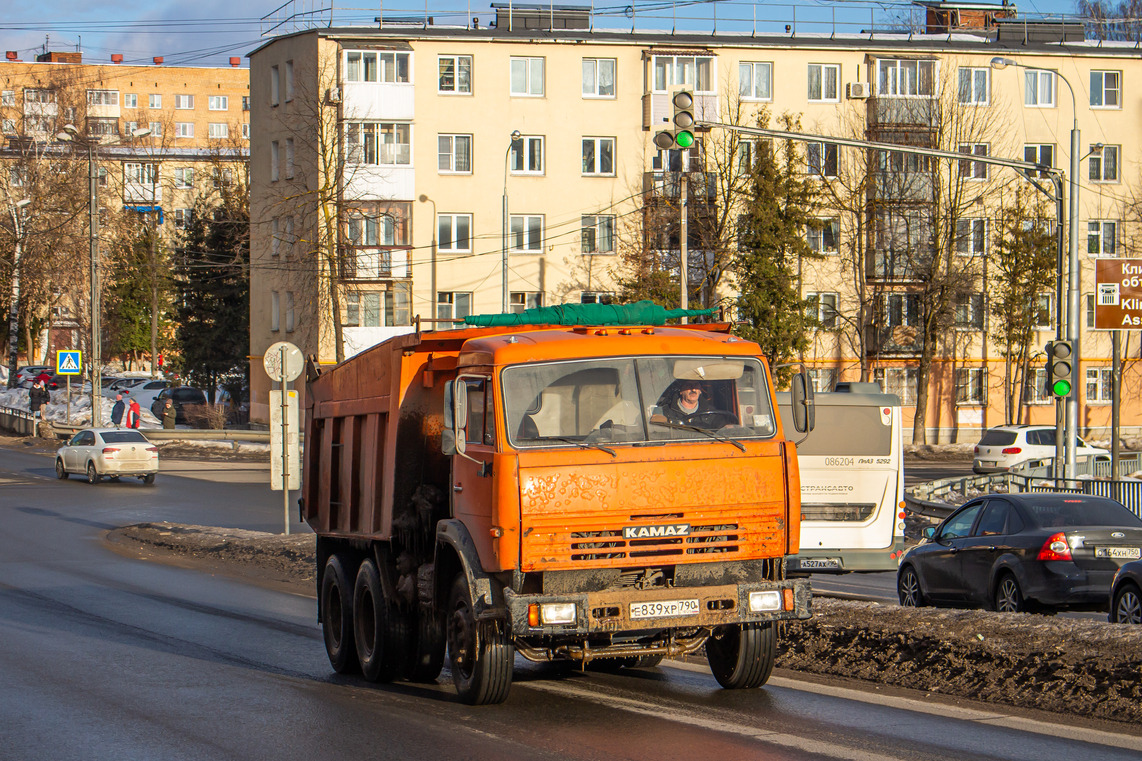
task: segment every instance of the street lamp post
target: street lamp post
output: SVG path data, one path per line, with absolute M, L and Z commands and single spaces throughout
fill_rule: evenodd
M 507 189 L 508 169 L 508 162 L 512 148 L 521 138 L 521 132 L 515 129 L 510 135 L 510 142 L 505 154 L 504 187 L 502 205 L 502 313 L 507 314 L 509 310 L 508 258 L 509 244 L 509 209 Z M 521 146 L 521 159 L 523 156 L 523 146 Z
M 18 317 L 20 277 L 20 260 L 22 249 L 23 228 L 20 217 L 23 209 L 31 203 L 31 199 L 23 199 L 12 204 L 10 208 L 14 229 L 14 251 L 11 281 L 12 288 L 9 317 L 9 350 L 8 363 L 9 369 L 8 388 L 15 388 L 17 380 Z
M 82 139 L 80 131 L 73 125 L 67 124 L 56 136 L 60 141 L 83 144 L 86 149 L 89 168 L 89 246 L 91 293 L 91 338 L 89 362 L 91 366 L 91 389 L 92 427 L 100 427 L 102 422 L 101 383 L 101 292 L 98 237 L 99 233 L 97 148 L 101 144 L 98 139 L 91 136 Z M 149 127 L 132 131 L 130 138 L 138 138 L 151 134 Z M 108 141 L 109 146 L 118 144 L 121 140 Z
M 1074 478 L 1076 466 L 1076 441 L 1078 425 L 1078 395 L 1080 387 L 1080 336 L 1081 326 L 1079 317 L 1081 281 L 1079 253 L 1079 180 L 1081 148 L 1081 138 L 1077 120 L 1077 106 L 1073 87 L 1058 70 L 1025 65 L 1012 59 L 997 57 L 991 60 L 991 67 L 998 69 L 1012 66 L 1031 71 L 1049 72 L 1067 86 L 1072 102 L 1073 125 L 1070 132 L 1069 189 L 1069 243 L 1067 255 L 1067 301 L 1065 338 L 1070 342 L 1073 353 L 1071 359 L 1072 384 L 1071 393 L 1064 398 L 1064 408 L 1065 478 Z M 1061 301 L 1061 270 L 1058 274 L 1057 298 Z M 1061 337 L 1063 331 L 1061 326 L 1056 326 L 1056 335 Z

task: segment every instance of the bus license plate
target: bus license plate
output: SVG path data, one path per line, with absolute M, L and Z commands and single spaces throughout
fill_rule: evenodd
M 799 569 L 810 570 L 840 570 L 841 564 L 839 558 L 803 558 L 798 560 Z
M 1142 558 L 1142 548 L 1132 547 L 1095 547 L 1095 558 L 1138 559 Z
M 630 618 L 635 619 L 675 617 L 697 615 L 699 611 L 698 599 L 689 599 L 685 600 L 659 601 L 635 602 L 630 604 Z

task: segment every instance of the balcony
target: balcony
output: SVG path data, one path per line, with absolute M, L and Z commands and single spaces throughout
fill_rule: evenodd
M 934 130 L 939 115 L 940 105 L 937 99 L 914 97 L 907 98 L 878 96 L 870 100 L 868 111 L 868 127 L 871 132 L 878 129 L 891 130 L 920 130 L 927 132 Z
M 894 356 L 903 357 L 915 356 L 921 352 L 921 334 L 919 326 L 903 325 L 887 326 L 874 324 L 865 326 L 866 346 L 867 354 L 888 357 Z
M 382 249 L 357 249 L 346 254 L 342 259 L 342 277 L 347 280 L 366 281 L 404 279 L 411 278 L 411 270 L 408 248 Z

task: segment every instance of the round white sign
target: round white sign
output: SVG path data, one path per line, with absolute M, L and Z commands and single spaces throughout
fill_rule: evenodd
M 304 367 L 304 361 L 300 349 L 294 344 L 287 342 L 277 342 L 267 349 L 263 358 L 264 368 L 271 379 L 278 382 L 292 381 L 299 377 Z

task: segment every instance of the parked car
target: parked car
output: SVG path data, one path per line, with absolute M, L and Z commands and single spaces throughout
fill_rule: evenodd
M 1136 560 L 1123 565 L 1116 573 L 1111 586 L 1110 598 L 1109 621 L 1113 623 L 1119 623 L 1142 624 L 1142 560 Z
M 68 388 L 70 377 L 70 387 L 73 392 L 90 393 L 91 385 L 90 381 L 84 379 L 83 375 L 75 375 L 69 376 L 65 375 L 55 374 L 44 384 L 49 391 L 64 390 Z
M 125 392 L 129 392 L 150 380 L 148 377 L 120 377 L 112 380 L 109 384 L 103 385 L 101 395 L 108 398 L 114 399 L 117 394 Z
M 924 541 L 907 551 L 899 564 L 897 584 L 900 603 L 905 606 L 938 605 L 985 607 L 1007 613 L 1037 609 L 1107 610 L 1112 579 L 1121 566 L 1142 556 L 1142 520 L 1114 499 L 1069 493 L 1023 493 L 1019 494 L 991 494 L 972 500 L 944 520 L 938 527 L 924 529 Z
M 176 423 L 182 423 L 186 422 L 184 407 L 195 405 L 205 405 L 207 401 L 205 394 L 201 389 L 188 386 L 181 386 L 162 390 L 155 398 L 150 407 L 152 414 L 161 421 L 166 399 L 171 398 L 176 411 Z
M 1033 460 L 1054 458 L 1056 454 L 1055 437 L 1056 431 L 1054 426 L 1040 425 L 1011 425 L 992 428 L 985 431 L 974 451 L 973 471 L 980 474 L 1006 471 L 1017 464 Z M 1091 456 L 1097 459 L 1110 459 L 1110 451 L 1088 445 L 1078 436 L 1076 442 L 1076 458 Z
M 58 450 L 55 465 L 57 477 L 62 480 L 74 473 L 85 474 L 90 484 L 98 484 L 102 478 L 138 477 L 147 485 L 153 484 L 158 470 L 158 449 L 153 445 L 137 430 L 101 429 L 81 429 L 66 444 Z
M 47 365 L 31 365 L 20 367 L 17 371 L 17 385 L 27 382 L 30 387 L 32 381 L 37 377 L 45 372 L 51 374 L 55 373 L 55 368 Z
M 130 390 L 130 397 L 134 398 L 139 404 L 142 409 L 149 409 L 157 396 L 165 389 L 170 388 L 170 381 L 161 379 L 155 379 L 133 386 Z

